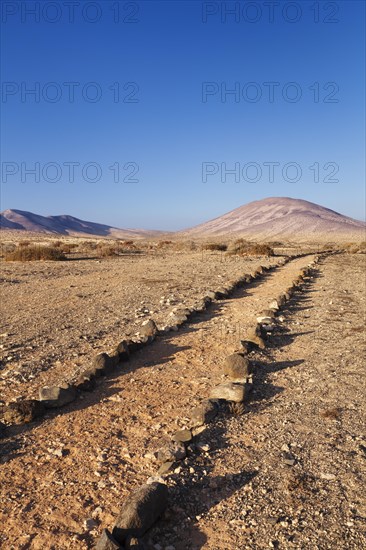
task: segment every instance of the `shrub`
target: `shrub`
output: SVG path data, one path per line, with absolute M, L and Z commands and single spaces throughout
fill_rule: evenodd
M 31 244 L 29 240 L 21 240 L 20 242 L 19 240 L 18 246 L 21 247 L 25 247 L 30 245 Z
M 238 239 L 229 245 L 227 254 L 231 255 L 252 256 L 260 255 L 271 256 L 274 254 L 273 249 L 267 244 L 252 243 L 244 240 L 245 239 Z
M 21 247 L 17 247 L 14 251 L 9 253 L 5 255 L 5 261 L 32 261 L 39 260 L 62 261 L 67 259 L 65 255 L 58 249 L 54 247 L 48 246 L 34 246 Z
M 216 251 L 226 251 L 228 247 L 227 244 L 223 243 L 207 243 L 201 246 L 203 250 Z

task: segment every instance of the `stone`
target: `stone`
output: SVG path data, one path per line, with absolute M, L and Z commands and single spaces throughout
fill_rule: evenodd
M 142 325 L 139 330 L 139 334 L 143 338 L 147 338 L 149 342 L 152 342 L 155 338 L 158 332 L 157 326 L 156 326 L 155 322 L 151 319 L 145 321 Z
M 210 299 L 211 300 L 215 300 L 217 296 L 216 297 L 216 292 L 214 291 L 208 291 L 206 295 L 206 297 Z
M 39 398 L 44 404 L 46 408 L 58 408 L 70 403 L 76 399 L 77 393 L 75 387 L 66 383 L 59 386 L 45 386 L 39 390 Z
M 26 400 L 15 402 L 13 402 L 3 406 L 0 412 L 1 419 L 10 424 L 22 424 L 30 422 L 43 415 L 45 410 L 45 407 L 43 403 L 37 400 Z
M 112 364 L 111 360 L 108 354 L 103 352 L 103 353 L 98 354 L 93 358 L 92 363 L 92 367 L 94 370 L 97 376 L 99 376 L 107 373 L 110 369 L 112 365 Z
M 119 360 L 122 362 L 123 361 L 127 361 L 129 358 L 129 350 L 128 343 L 125 339 L 118 344 L 116 351 L 117 352 L 119 356 Z
M 245 341 L 247 341 L 251 342 L 256 346 L 261 349 L 265 349 L 265 344 L 263 339 L 262 336 L 262 332 L 260 326 L 261 325 L 256 325 L 256 326 L 248 330 Z
M 113 537 L 120 543 L 124 543 L 128 536 L 137 537 L 142 537 L 146 531 L 152 527 L 152 526 L 163 513 L 166 509 L 168 498 L 168 490 L 166 485 L 161 483 L 150 483 L 142 486 L 132 493 L 130 495 L 125 502 L 118 518 L 112 532 Z
M 190 415 L 192 427 L 204 426 L 203 425 L 211 422 L 216 416 L 218 412 L 219 408 L 217 401 L 207 399 L 202 402 L 202 403 L 193 409 Z
M 269 308 L 276 309 L 274 310 L 279 310 L 280 308 L 280 306 L 277 300 L 275 299 L 276 300 L 272 300 L 269 305 Z
M 96 380 L 94 375 L 93 377 L 92 369 L 87 369 L 87 370 L 79 374 L 79 375 L 76 379 L 74 385 L 76 389 L 82 391 L 86 391 L 88 392 L 93 390 L 96 386 Z
M 145 546 L 142 541 L 135 537 L 128 537 L 124 545 L 125 550 L 144 550 L 145 548 Z
M 186 450 L 184 444 L 181 442 L 169 442 L 168 444 L 158 450 L 156 454 L 156 457 L 159 463 L 164 463 L 164 462 L 180 460 L 184 459 L 186 455 Z
M 234 380 L 240 379 L 241 380 L 245 380 L 250 373 L 250 364 L 249 359 L 245 357 L 243 353 L 235 353 L 230 355 L 225 359 L 224 366 L 224 373 Z
M 273 317 L 266 316 L 260 315 L 256 317 L 256 319 L 258 323 L 265 325 L 266 324 L 272 324 L 273 320 Z
M 226 298 L 229 294 L 229 293 L 228 289 L 224 287 L 221 287 L 217 289 L 215 293 L 217 299 L 222 299 Z
M 0 423 L 0 439 L 4 437 L 5 437 L 6 427 L 1 421 Z
M 121 548 L 120 544 L 116 541 L 110 532 L 106 529 L 104 529 L 95 547 L 95 550 L 116 550 Z
M 126 341 L 129 349 L 130 353 L 133 353 L 139 350 L 143 347 L 143 343 L 140 341 L 136 339 L 130 339 Z
M 160 467 L 158 471 L 158 475 L 163 475 L 167 473 L 167 472 L 171 470 L 174 464 L 174 461 L 166 461 L 168 462 L 164 462 Z
M 210 397 L 216 399 L 221 399 L 227 401 L 239 402 L 243 402 L 245 398 L 245 384 L 241 383 L 226 382 L 218 385 L 213 388 L 210 393 Z
M 174 440 L 173 441 L 185 443 L 190 442 L 192 439 L 192 433 L 190 429 L 184 429 L 176 431 L 172 438 Z

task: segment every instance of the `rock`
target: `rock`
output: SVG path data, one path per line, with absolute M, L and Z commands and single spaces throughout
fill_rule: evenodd
M 193 409 L 190 415 L 191 421 L 192 423 L 192 427 L 197 427 L 211 422 L 216 416 L 219 408 L 218 403 L 213 400 L 204 400 L 202 403 Z
M 260 325 L 256 325 L 255 327 L 248 330 L 245 341 L 247 341 L 251 342 L 256 346 L 261 349 L 265 349 L 265 345 L 264 341 L 262 337 L 262 332 L 260 328 Z
M 224 368 L 224 373 L 234 380 L 240 379 L 241 380 L 245 380 L 250 373 L 250 364 L 249 360 L 245 357 L 243 353 L 235 353 L 230 355 L 225 359 Z
M 160 467 L 158 471 L 158 475 L 163 475 L 167 473 L 167 472 L 171 470 L 174 464 L 174 461 L 166 461 L 168 462 L 164 462 Z
M 44 404 L 37 400 L 24 400 L 17 402 L 13 402 L 3 406 L 0 412 L 1 418 L 6 422 L 10 424 L 22 424 L 30 422 L 44 414 L 45 408 Z
M 259 315 L 256 319 L 258 323 L 265 325 L 266 324 L 272 324 L 273 320 L 273 318 L 268 316 Z
M 144 550 L 145 548 L 145 546 L 142 541 L 141 541 L 135 537 L 128 537 L 126 541 L 124 546 L 125 550 Z
M 280 306 L 277 300 L 272 300 L 269 305 L 269 308 L 276 309 L 274 310 L 279 310 L 280 308 Z
M 215 300 L 217 296 L 216 297 L 216 292 L 214 291 L 208 291 L 205 297 L 209 298 L 211 300 Z
M 95 550 L 116 550 L 121 548 L 120 544 L 116 541 L 110 532 L 106 529 L 104 529 L 100 537 L 96 546 L 95 545 Z
M 166 509 L 168 497 L 168 490 L 166 485 L 161 483 L 150 483 L 142 486 L 130 495 L 124 505 L 113 529 L 112 535 L 118 542 L 122 543 L 126 540 L 128 536 L 138 537 L 142 537 L 147 530 L 153 525 Z
M 191 430 L 187 429 L 184 429 L 176 431 L 172 438 L 174 440 L 172 441 L 180 442 L 184 443 L 189 442 L 192 440 L 192 434 Z
M 114 350 L 108 354 L 109 358 L 109 368 L 112 368 L 117 367 L 120 362 L 120 360 L 119 353 L 116 351 L 118 350 Z
M 167 445 L 159 449 L 156 454 L 156 457 L 159 463 L 162 463 L 170 461 L 182 460 L 186 456 L 186 452 L 184 444 L 180 442 L 169 442 Z
M 131 354 L 139 350 L 143 347 L 143 342 L 137 339 L 131 339 L 127 340 L 127 342 L 128 348 Z
M 245 395 L 245 384 L 228 382 L 227 383 L 223 383 L 216 386 L 211 390 L 210 394 L 210 398 L 221 399 L 227 401 L 240 402 L 244 401 Z
M 61 407 L 75 400 L 77 395 L 75 387 L 66 383 L 59 386 L 45 386 L 39 390 L 39 398 L 44 404 L 46 408 L 54 408 Z
M 116 351 L 119 355 L 119 359 L 122 363 L 122 361 L 127 361 L 129 358 L 129 352 L 128 343 L 125 339 L 118 344 Z
M 5 437 L 6 426 L 1 422 L 0 423 L 0 439 L 4 437 Z
M 100 353 L 95 356 L 92 361 L 92 369 L 94 369 L 95 374 L 98 376 L 105 374 L 109 371 L 112 366 L 112 362 L 108 354 L 106 353 Z
M 224 287 L 220 287 L 220 288 L 216 290 L 215 294 L 217 299 L 222 299 L 226 298 L 229 294 L 229 293 L 228 289 Z
M 87 369 L 87 370 L 79 374 L 79 375 L 76 379 L 74 385 L 77 390 L 86 391 L 92 391 L 96 386 L 96 380 L 91 369 Z
M 142 337 L 143 338 L 147 338 L 148 342 L 152 342 L 155 338 L 158 332 L 157 326 L 156 326 L 155 322 L 151 319 L 145 321 L 144 322 L 140 328 L 139 333 Z
M 272 309 L 268 309 L 261 311 L 258 315 L 265 318 L 266 317 L 272 318 L 272 321 L 275 316 L 275 311 Z

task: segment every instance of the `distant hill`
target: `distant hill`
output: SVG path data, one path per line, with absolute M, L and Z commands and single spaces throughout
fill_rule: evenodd
M 344 240 L 366 240 L 366 226 L 365 222 L 358 221 L 316 204 L 300 199 L 274 197 L 252 202 L 235 209 L 219 217 L 189 229 L 180 232 L 180 236 L 191 237 L 212 237 L 232 234 L 258 240 L 279 240 L 283 239 L 304 240 L 327 240 L 331 241 Z
M 110 226 L 82 220 L 69 215 L 51 216 L 46 217 L 25 211 L 11 209 L 0 212 L 0 229 L 6 229 L 23 230 L 31 232 L 56 234 L 63 235 L 88 235 L 121 238 L 140 238 L 159 235 L 167 232 L 132 229 L 120 229 Z

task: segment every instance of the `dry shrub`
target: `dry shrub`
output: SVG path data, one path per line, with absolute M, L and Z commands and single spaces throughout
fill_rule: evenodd
M 97 248 L 97 252 L 100 257 L 116 257 L 120 256 L 124 254 L 137 254 L 141 253 L 141 250 L 137 249 L 132 241 L 127 241 L 127 243 L 133 243 L 131 244 L 127 244 L 123 242 L 116 241 L 111 243 L 98 243 Z
M 19 240 L 18 246 L 21 247 L 26 247 L 30 245 L 32 243 L 28 240 L 21 240 L 20 242 Z
M 173 241 L 169 240 L 162 240 L 157 243 L 157 249 L 165 248 L 168 247 L 173 244 Z
M 13 243 L 1 243 L 0 248 L 0 253 L 1 257 L 5 257 L 7 255 L 11 253 L 16 249 L 16 245 Z
M 352 254 L 365 254 L 366 252 L 366 241 L 362 241 L 364 242 L 356 243 L 348 243 L 344 245 L 344 250 L 349 253 Z
M 227 252 L 230 255 L 253 256 L 273 256 L 274 252 L 272 248 L 268 244 L 262 243 L 263 244 L 248 242 L 243 239 L 239 239 L 229 244 Z
M 43 260 L 58 261 L 62 261 L 67 259 L 63 252 L 57 248 L 49 246 L 34 245 L 30 246 L 22 247 L 17 247 L 14 251 L 9 253 L 5 255 L 5 261 L 38 261 Z
M 226 251 L 228 247 L 228 245 L 224 243 L 207 243 L 202 245 L 202 249 L 204 250 L 213 251 Z

